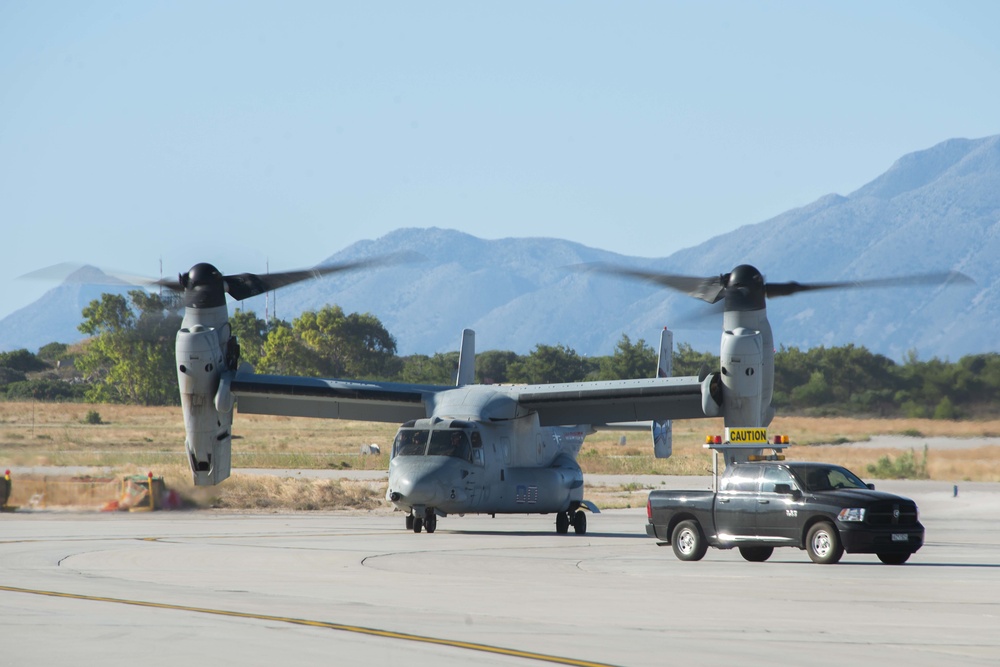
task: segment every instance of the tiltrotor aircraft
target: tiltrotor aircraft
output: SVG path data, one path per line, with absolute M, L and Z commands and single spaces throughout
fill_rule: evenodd
M 614 381 L 502 386 L 474 384 L 474 333 L 464 331 L 456 387 L 256 374 L 239 362 L 239 344 L 230 331 L 226 293 L 238 301 L 304 279 L 359 267 L 353 264 L 276 274 L 224 276 L 210 264 L 198 264 L 176 281 L 161 281 L 162 285 L 182 293 L 185 312 L 176 340 L 176 364 L 185 424 L 187 453 L 196 486 L 217 484 L 230 476 L 233 409 L 248 413 L 401 423 L 392 448 L 387 499 L 406 514 L 406 527 L 416 532 L 436 530 L 437 518 L 453 514 L 555 514 L 557 532 L 587 532 L 585 509 L 598 510 L 584 498 L 583 476 L 576 458 L 585 436 L 609 424 L 644 422 L 653 432 L 657 456 L 671 455 L 670 419 L 702 417 L 719 412 L 716 376 L 671 378 L 671 336 L 667 330 L 661 338 L 660 367 L 652 378 Z
M 725 309 L 720 370 L 695 377 L 670 377 L 671 339 L 667 330 L 661 338 L 659 367 L 655 378 L 561 384 L 495 386 L 474 384 L 474 334 L 464 331 L 456 387 L 256 374 L 239 362 L 239 344 L 230 331 L 226 293 L 238 301 L 301 280 L 366 265 L 353 264 L 266 275 L 243 274 L 226 277 L 210 264 L 198 264 L 176 281 L 159 283 L 181 293 L 186 311 L 176 339 L 176 363 L 186 430 L 186 449 L 195 485 L 215 485 L 230 476 L 233 408 L 249 413 L 401 423 L 392 448 L 387 499 L 406 514 L 406 527 L 414 532 L 435 531 L 438 518 L 454 514 L 554 513 L 557 532 L 587 532 L 585 509 L 598 509 L 584 499 L 583 475 L 576 459 L 584 437 L 599 428 L 641 421 L 650 424 L 657 458 L 671 455 L 671 420 L 722 416 L 727 427 L 765 427 L 772 419 L 773 342 L 764 299 L 807 290 L 936 282 L 965 278 L 959 274 L 939 274 L 861 283 L 766 284 L 758 270 L 745 264 L 726 274 L 708 279 L 646 273 L 605 265 L 589 265 L 592 270 L 651 280 L 714 303 L 724 299 Z

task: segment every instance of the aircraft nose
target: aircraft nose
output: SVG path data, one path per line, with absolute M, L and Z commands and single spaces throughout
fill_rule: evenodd
M 409 507 L 416 505 L 431 507 L 437 507 L 451 497 L 460 477 L 457 467 L 450 461 L 435 461 L 424 458 L 413 457 L 410 461 L 405 458 L 394 460 L 389 481 L 389 498 L 392 502 Z

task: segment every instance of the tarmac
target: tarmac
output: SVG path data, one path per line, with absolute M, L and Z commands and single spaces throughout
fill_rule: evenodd
M 884 566 L 874 556 L 846 554 L 838 566 L 815 566 L 801 550 L 780 549 L 765 563 L 745 562 L 736 551 L 710 550 L 703 561 L 687 564 L 646 536 L 643 509 L 606 511 L 590 517 L 587 535 L 556 535 L 552 516 L 450 516 L 440 520 L 436 534 L 406 532 L 402 514 L 350 512 L 248 513 L 205 511 L 110 513 L 39 511 L 0 514 L 0 659 L 6 664 L 186 665 L 193 664 L 476 665 L 764 665 L 811 664 L 997 665 L 1000 653 L 1000 484 L 927 482 L 879 482 L 879 487 L 915 498 L 928 533 L 925 546 L 903 566 Z M 656 478 L 659 488 L 704 488 L 697 478 Z

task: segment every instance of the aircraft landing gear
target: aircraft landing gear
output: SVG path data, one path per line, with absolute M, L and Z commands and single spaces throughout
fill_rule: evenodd
M 571 511 L 557 513 L 556 518 L 556 530 L 558 534 L 567 534 L 571 524 L 576 534 L 585 534 L 587 527 L 587 520 L 585 512 L 582 510 Z
M 433 509 L 428 509 L 424 521 L 424 527 L 428 533 L 434 533 L 436 529 L 437 518 L 436 514 Z
M 427 509 L 422 517 L 412 514 L 408 514 L 405 520 L 407 529 L 411 530 L 415 533 L 419 533 L 425 530 L 429 533 L 434 533 L 436 529 L 437 515 L 433 509 Z

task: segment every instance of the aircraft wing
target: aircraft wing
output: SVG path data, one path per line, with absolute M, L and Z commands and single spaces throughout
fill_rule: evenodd
M 540 385 L 528 385 L 517 388 L 515 395 L 519 406 L 537 412 L 541 426 L 578 424 L 602 425 L 622 422 L 706 418 L 702 400 L 703 388 L 708 386 L 696 376 Z
M 436 393 L 453 387 L 369 381 L 339 380 L 236 372 L 230 380 L 230 390 L 236 397 L 239 412 L 244 413 L 402 423 L 410 420 L 431 416 L 431 400 Z

